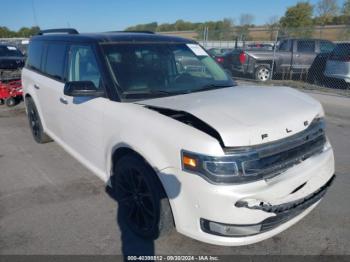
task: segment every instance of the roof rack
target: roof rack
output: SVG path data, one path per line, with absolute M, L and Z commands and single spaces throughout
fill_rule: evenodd
M 70 28 L 61 28 L 59 29 L 51 29 L 38 31 L 40 32 L 36 35 L 39 35 L 59 33 L 76 34 L 80 34 L 79 33 L 76 29 Z
M 149 31 L 138 31 L 127 30 L 123 31 L 109 31 L 105 33 L 138 33 L 151 34 L 155 34 L 155 32 Z

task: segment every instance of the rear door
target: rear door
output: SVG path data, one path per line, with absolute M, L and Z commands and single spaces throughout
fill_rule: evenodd
M 314 40 L 296 40 L 296 44 L 294 44 L 292 70 L 295 72 L 305 72 L 305 74 L 310 67 L 316 56 L 316 41 Z
M 50 133 L 53 133 L 55 139 L 62 139 L 63 133 L 63 123 L 65 120 L 66 111 L 62 110 L 60 98 L 63 91 L 65 79 L 64 74 L 66 62 L 67 49 L 68 45 L 63 42 L 56 42 L 48 41 L 45 46 L 45 50 L 43 60 L 43 68 L 40 83 L 37 83 L 37 93 L 40 94 L 40 101 L 42 106 L 42 110 L 47 128 Z
M 39 90 L 41 81 L 42 82 L 44 78 L 41 72 L 42 70 L 42 62 L 43 58 L 44 42 L 40 41 L 32 41 L 29 46 L 28 53 L 28 58 L 25 67 L 22 71 L 22 83 L 24 90 L 24 92 L 28 92 L 33 98 L 36 104 L 36 106 L 40 114 L 44 127 L 46 127 L 46 123 L 45 119 L 46 115 L 42 103 L 43 99 L 41 90 Z

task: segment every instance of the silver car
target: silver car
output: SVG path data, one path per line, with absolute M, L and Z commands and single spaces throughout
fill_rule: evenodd
M 327 61 L 325 71 L 324 73 L 327 77 L 340 79 L 343 80 L 350 86 L 350 43 L 341 43 L 343 44 L 338 44 L 330 55 Z

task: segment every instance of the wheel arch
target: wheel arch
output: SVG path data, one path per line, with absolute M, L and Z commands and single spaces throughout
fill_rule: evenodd
M 257 61 L 255 65 L 255 71 L 258 67 L 263 66 L 265 66 L 269 68 L 270 70 L 272 67 L 272 65 L 273 61 L 271 60 L 263 60 L 261 61 Z M 276 61 L 274 61 L 274 68 L 276 65 Z
M 114 169 L 117 162 L 120 159 L 124 156 L 128 154 L 131 154 L 136 156 L 144 161 L 154 172 L 159 181 L 162 186 L 164 191 L 166 191 L 161 179 L 159 176 L 159 171 L 160 171 L 157 164 L 150 159 L 144 156 L 146 155 L 146 154 L 128 144 L 124 143 L 122 143 L 114 146 L 111 151 L 109 159 L 109 164 L 108 162 L 110 172 L 109 177 L 109 183 L 108 181 L 109 186 L 113 186 L 112 185 L 111 183 L 114 175 Z M 156 152 L 154 155 L 157 156 Z
M 45 132 L 47 132 L 47 127 L 46 122 L 44 118 L 42 113 L 42 109 L 40 105 L 40 103 L 38 103 L 38 98 L 35 94 L 35 93 L 26 92 L 23 96 L 24 100 L 25 108 L 27 114 L 27 102 L 28 98 L 32 99 L 32 100 L 34 103 L 39 114 L 44 131 Z
M 128 145 L 124 144 L 121 146 L 117 146 L 114 150 L 111 155 L 111 172 L 106 191 L 115 199 L 116 195 L 113 186 L 114 183 L 113 180 L 115 177 L 113 171 L 118 160 L 125 156 L 130 154 L 136 156 L 146 164 L 153 172 L 155 180 L 156 179 L 155 183 L 157 186 L 157 192 L 159 192 L 160 200 L 160 207 L 161 209 L 159 215 L 163 218 L 162 214 L 165 215 L 166 219 L 158 222 L 162 229 L 157 232 L 157 237 L 169 233 L 176 225 L 176 218 L 174 212 L 174 204 L 171 197 L 167 191 L 163 181 L 160 176 L 158 171 L 156 167 L 155 167 L 136 150 Z

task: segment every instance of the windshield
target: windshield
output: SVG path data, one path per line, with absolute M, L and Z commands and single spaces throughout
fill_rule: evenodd
M 213 89 L 233 86 L 234 82 L 216 62 L 197 44 L 150 43 L 135 44 L 131 43 L 125 44 L 103 44 L 103 50 L 109 66 L 122 95 L 126 99 L 139 99 L 195 92 Z
M 0 46 L 0 57 L 22 57 L 23 55 L 16 47 L 12 46 Z

